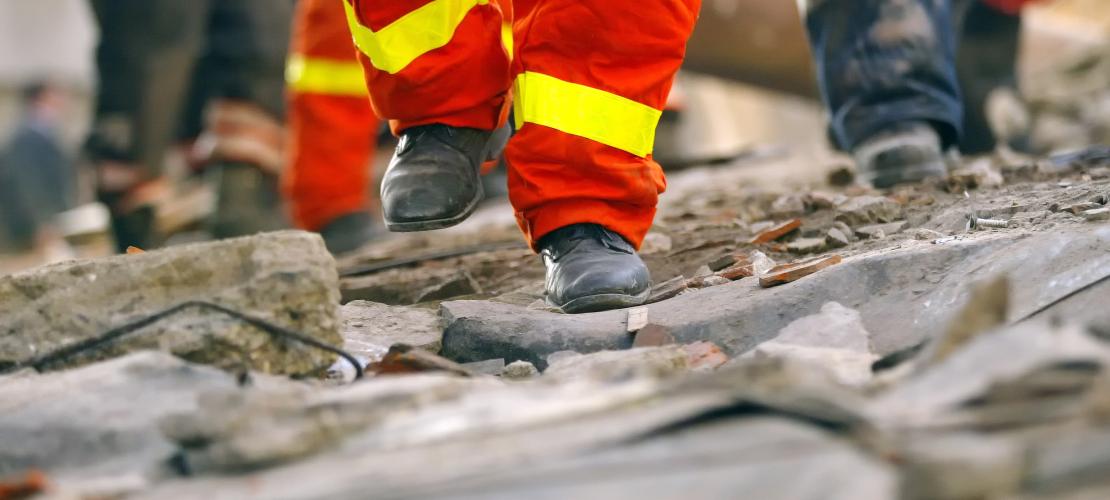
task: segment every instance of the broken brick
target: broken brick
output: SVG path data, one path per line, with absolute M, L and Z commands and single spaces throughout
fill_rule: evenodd
M 801 262 L 779 265 L 772 269 L 765 275 L 760 277 L 760 285 L 765 288 L 771 287 L 795 281 L 801 278 L 815 273 L 821 270 L 841 262 L 842 258 L 838 255 L 831 255 Z
M 650 295 L 646 303 L 655 303 L 675 297 L 687 289 L 687 279 L 681 275 L 654 286 Z
M 45 492 L 47 485 L 46 475 L 42 472 L 37 470 L 32 470 L 19 477 L 11 478 L 0 480 L 0 498 L 5 500 L 10 499 L 14 500 L 34 497 L 39 494 Z
M 675 344 L 676 340 L 666 327 L 656 324 L 649 324 L 638 331 L 635 335 L 632 346 L 633 348 L 644 347 L 654 347 Z
M 790 233 L 797 230 L 801 227 L 802 223 L 801 219 L 793 219 L 784 222 L 762 232 L 755 236 L 751 241 L 752 244 L 762 244 L 771 242 L 777 240 Z
M 459 364 L 437 355 L 405 344 L 394 344 L 380 362 L 372 363 L 367 367 L 367 371 L 378 375 L 395 374 L 406 374 L 426 372 L 445 372 L 466 377 L 473 376 L 474 372 Z
M 711 342 L 705 341 L 701 341 L 682 346 L 687 356 L 687 363 L 690 370 L 694 372 L 703 372 L 715 370 L 728 362 L 729 358 L 718 346 Z
M 744 261 L 728 268 L 720 271 L 715 275 L 733 281 L 747 277 L 754 276 L 754 270 L 751 262 Z

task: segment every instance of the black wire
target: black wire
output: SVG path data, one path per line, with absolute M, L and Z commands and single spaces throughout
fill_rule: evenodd
M 355 379 L 361 379 L 364 374 L 363 368 L 356 358 L 345 351 L 295 331 L 214 303 L 203 301 L 188 301 L 121 326 L 109 330 L 101 334 L 58 349 L 35 358 L 0 369 L 0 374 L 9 373 L 29 366 L 39 371 L 49 366 L 70 357 L 99 347 L 169 317 L 191 308 L 209 309 L 219 312 L 253 326 L 275 338 L 288 338 L 309 346 L 338 355 L 350 363 L 355 368 Z

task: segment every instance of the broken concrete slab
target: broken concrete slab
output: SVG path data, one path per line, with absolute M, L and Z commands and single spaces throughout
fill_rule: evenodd
M 670 345 L 666 346 L 635 348 L 624 350 L 610 350 L 570 356 L 562 356 L 552 360 L 550 365 L 544 371 L 544 378 L 563 381 L 581 378 L 587 378 L 593 380 L 625 380 L 638 377 L 665 378 L 686 372 L 690 369 L 686 350 L 682 346 Z
M 853 257 L 823 271 L 779 287 L 762 290 L 754 279 L 742 279 L 725 285 L 690 291 L 666 301 L 649 305 L 651 321 L 668 330 L 680 344 L 704 340 L 715 342 L 730 356 L 736 356 L 769 339 L 795 319 L 818 313 L 831 296 L 844 306 L 859 311 L 867 331 L 877 333 L 872 339 L 875 354 L 886 355 L 941 334 L 969 298 L 968 282 L 1006 273 L 1012 276 L 1011 321 L 1056 303 L 1102 277 L 1110 266 L 1110 227 L 1097 227 L 1089 230 L 1042 233 L 1035 235 L 1002 233 L 984 234 L 940 244 L 911 241 L 899 249 Z M 440 307 L 446 321 L 443 355 L 458 361 L 476 361 L 498 357 L 528 360 L 542 368 L 546 355 L 561 350 L 589 351 L 630 348 L 633 339 L 625 330 L 626 312 L 610 311 L 577 315 L 561 315 L 506 305 L 472 301 L 450 301 Z M 1097 313 L 1087 308 L 1074 311 L 1077 322 Z
M 745 355 L 760 358 L 786 358 L 811 363 L 828 370 L 842 383 L 854 386 L 862 385 L 871 379 L 871 365 L 879 357 L 872 352 L 870 336 L 858 311 L 847 308 L 836 302 L 827 302 L 817 314 L 797 319 L 782 329 L 775 338 L 760 345 Z
M 343 337 L 345 350 L 370 361 L 378 361 L 393 344 L 407 344 L 437 354 L 442 347 L 442 320 L 436 310 L 417 307 L 393 306 L 366 301 L 353 301 L 340 307 L 340 314 L 343 324 L 341 332 Z
M 337 311 L 339 301 L 335 263 L 318 235 L 305 232 L 285 231 L 208 243 L 191 244 L 137 254 L 55 264 L 0 278 L 0 365 L 18 363 L 97 336 L 109 330 L 190 301 L 208 301 L 307 335 L 317 340 L 334 345 L 340 344 Z M 232 317 L 207 309 L 189 309 L 138 330 L 87 356 L 64 360 L 55 366 L 113 356 L 143 348 L 163 349 L 193 361 L 241 370 L 243 366 L 270 373 L 306 374 L 327 368 L 335 355 L 288 339 L 276 338 Z
M 188 363 L 165 353 L 145 351 L 71 370 L 43 374 L 27 373 L 0 377 L 0 465 L 0 477 L 36 468 L 49 471 L 53 481 L 67 482 L 80 477 L 143 474 L 153 471 L 173 452 L 174 446 L 159 430 L 157 420 L 165 415 L 195 409 L 197 395 L 210 390 L 234 390 L 237 386 L 236 377 L 217 369 Z

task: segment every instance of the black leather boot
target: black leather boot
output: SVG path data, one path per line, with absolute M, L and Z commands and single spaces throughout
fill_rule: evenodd
M 325 225 L 320 231 L 322 237 L 328 250 L 334 255 L 338 255 L 354 251 L 373 240 L 381 234 L 380 224 L 369 212 L 359 211 L 337 217 Z
M 918 182 L 931 178 L 944 178 L 947 174 L 946 164 L 941 148 L 939 135 L 929 124 L 922 122 L 910 122 L 893 126 L 863 142 L 852 151 L 857 163 L 861 178 L 878 188 L 886 188 L 901 184 Z
M 649 271 L 632 246 L 618 234 L 596 224 L 575 224 L 561 228 L 546 235 L 540 240 L 539 245 L 546 268 L 545 290 L 548 303 L 561 308 L 568 313 L 581 313 L 636 306 L 644 303 L 650 293 L 651 283 Z
M 400 232 L 423 231 L 444 228 L 456 225 L 471 215 L 484 196 L 480 176 L 481 163 L 498 156 L 509 136 L 509 129 L 505 127 L 494 132 L 437 124 L 409 128 L 402 133 L 394 156 L 382 181 L 381 200 L 385 223 L 390 231 Z

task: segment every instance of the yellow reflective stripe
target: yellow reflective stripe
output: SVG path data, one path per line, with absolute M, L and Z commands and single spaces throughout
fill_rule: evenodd
M 532 123 L 552 128 L 570 134 L 587 138 L 641 157 L 647 156 L 652 150 L 656 128 L 662 112 L 654 108 L 614 94 L 583 85 L 567 82 L 541 73 L 525 72 L 518 76 L 514 84 L 514 113 L 518 128 L 525 123 Z
M 361 65 L 354 61 L 341 61 L 317 58 L 307 58 L 301 55 L 291 55 L 287 60 L 285 76 L 287 85 L 291 90 L 302 93 L 324 94 L 346 96 L 366 96 L 368 93 Z
M 513 58 L 514 54 L 514 44 L 512 23 L 504 22 L 501 28 L 501 35 L 502 43 L 507 52 L 510 62 Z
M 490 0 L 435 0 L 403 16 L 387 26 L 376 32 L 360 24 L 349 0 L 342 0 L 345 8 L 349 26 L 356 46 L 369 58 L 374 67 L 391 74 L 401 71 L 418 57 L 432 50 L 445 46 L 453 38 L 455 31 L 468 13 L 475 5 L 487 5 Z

